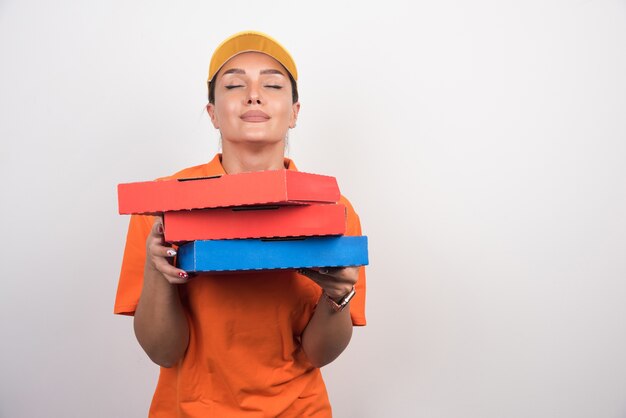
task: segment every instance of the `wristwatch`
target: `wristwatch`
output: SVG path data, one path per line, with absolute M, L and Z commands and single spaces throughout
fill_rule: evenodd
M 344 296 L 338 301 L 336 301 L 331 298 L 324 291 L 323 293 L 324 297 L 335 312 L 339 312 L 343 310 L 348 304 L 355 295 L 357 290 L 353 287 L 349 293 Z

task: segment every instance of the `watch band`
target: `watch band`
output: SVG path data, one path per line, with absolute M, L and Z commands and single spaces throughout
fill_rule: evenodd
M 348 304 L 355 295 L 357 290 L 353 287 L 349 293 L 344 296 L 337 302 L 335 301 L 326 294 L 326 292 L 323 292 L 324 297 L 335 312 L 343 311 Z

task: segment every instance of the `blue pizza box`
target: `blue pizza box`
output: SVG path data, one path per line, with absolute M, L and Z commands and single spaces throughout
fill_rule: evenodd
M 177 263 L 178 267 L 188 272 L 201 272 L 303 268 L 360 266 L 368 264 L 367 236 L 324 236 L 286 239 L 254 239 L 198 240 L 180 246 L 178 250 Z

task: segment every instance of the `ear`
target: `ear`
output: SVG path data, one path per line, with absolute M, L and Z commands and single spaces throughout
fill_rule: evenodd
M 297 102 L 292 104 L 292 112 L 290 120 L 289 128 L 295 128 L 299 111 L 300 109 L 300 102 Z
M 211 103 L 208 103 L 206 107 L 207 112 L 215 129 L 219 129 L 219 125 L 215 112 L 215 105 Z

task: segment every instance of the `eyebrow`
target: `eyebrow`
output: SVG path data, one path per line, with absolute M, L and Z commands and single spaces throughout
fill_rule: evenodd
M 283 72 L 280 71 L 275 69 L 267 69 L 262 71 L 259 73 L 263 75 L 266 74 L 277 74 L 282 75 L 284 76 Z
M 275 69 L 266 69 L 260 71 L 261 76 L 262 75 L 271 74 L 285 75 L 284 73 L 279 70 Z M 246 74 L 245 70 L 238 68 L 233 68 L 226 70 L 223 74 L 223 75 L 230 74 Z

